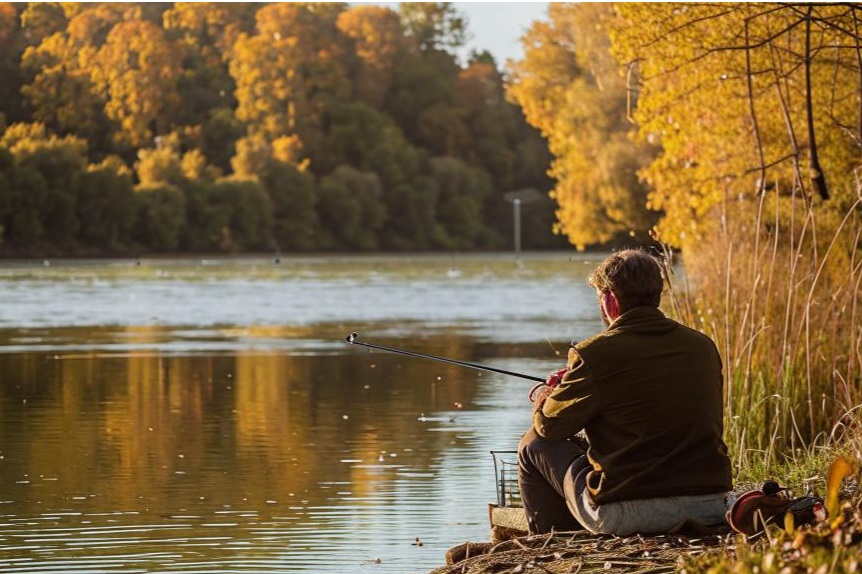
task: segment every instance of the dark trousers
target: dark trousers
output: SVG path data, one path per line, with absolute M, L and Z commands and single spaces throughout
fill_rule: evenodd
M 568 440 L 547 440 L 541 437 L 531 428 L 522 438 L 518 447 L 519 475 L 519 487 L 531 534 L 546 533 L 553 529 L 559 531 L 579 530 L 583 528 L 569 511 L 565 499 L 563 485 L 565 476 L 573 464 L 583 467 L 589 464 L 584 449 L 577 444 Z

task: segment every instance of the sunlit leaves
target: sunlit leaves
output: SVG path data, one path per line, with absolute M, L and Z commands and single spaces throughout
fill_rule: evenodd
M 558 181 L 552 195 L 558 203 L 558 230 L 579 248 L 608 241 L 620 233 L 642 232 L 649 228 L 652 218 L 647 212 L 645 202 L 646 189 L 635 177 L 636 171 L 648 161 L 651 155 L 648 147 L 631 142 L 628 134 L 634 129 L 626 120 L 626 87 L 622 68 L 611 58 L 606 25 L 611 13 L 606 5 L 590 4 L 570 5 L 552 4 L 549 9 L 549 22 L 536 22 L 524 36 L 525 57 L 512 67 L 513 81 L 509 88 L 509 95 L 522 106 L 529 122 L 540 129 L 555 157 L 550 174 Z
M 137 20 L 119 23 L 112 28 L 105 43 L 99 50 L 92 73 L 92 78 L 106 100 L 105 110 L 108 117 L 120 123 L 120 130 L 117 135 L 120 140 L 138 147 L 151 141 L 158 133 L 160 125 L 166 127 L 171 109 L 176 102 L 175 86 L 179 69 L 171 45 L 161 28 L 149 22 Z
M 22 68 L 34 75 L 32 81 L 21 89 L 34 111 L 34 119 L 54 126 L 61 131 L 90 136 L 94 134 L 103 103 L 97 96 L 87 68 L 87 61 L 94 56 L 93 48 L 76 46 L 65 34 L 58 32 L 47 37 L 37 46 L 27 48 L 22 59 Z
M 253 132 L 259 132 L 272 139 L 285 135 L 298 134 L 312 157 L 320 142 L 325 113 L 337 102 L 349 99 L 350 87 L 341 59 L 344 48 L 336 25 L 338 14 L 343 8 L 340 4 L 318 4 L 280 3 L 266 6 L 257 12 L 257 33 L 253 36 L 242 35 L 235 45 L 235 54 L 230 66 L 231 74 L 236 81 L 237 117 L 247 123 Z
M 638 95 L 636 115 L 643 138 L 662 145 L 662 155 L 642 174 L 652 187 L 650 206 L 666 213 L 661 225 L 664 239 L 681 245 L 687 237 L 695 241 L 700 233 L 698 222 L 728 198 L 748 197 L 769 185 L 787 191 L 797 186 L 810 197 L 827 193 L 812 183 L 813 151 L 816 143 L 821 167 L 835 197 L 846 197 L 853 187 L 852 170 L 857 164 L 860 141 L 858 130 L 859 63 L 857 59 L 855 7 L 812 4 L 810 21 L 806 6 L 755 3 L 677 4 L 620 4 L 615 7 L 619 16 L 614 22 L 614 49 L 622 60 L 636 63 L 641 83 L 632 87 Z M 811 89 L 806 86 L 805 61 L 810 61 Z M 811 125 L 806 105 L 810 97 L 812 106 Z

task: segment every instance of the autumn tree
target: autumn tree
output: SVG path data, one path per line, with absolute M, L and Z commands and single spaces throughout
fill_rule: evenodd
M 681 247 L 687 276 L 692 278 L 696 293 L 674 309 L 683 319 L 716 339 L 726 370 L 725 398 L 731 421 L 745 417 L 736 439 L 752 451 L 809 443 L 841 426 L 849 405 L 858 404 L 860 330 L 850 310 L 858 308 L 860 296 L 859 242 L 861 235 L 858 167 L 862 138 L 862 35 L 859 28 L 859 4 L 772 3 L 674 4 L 650 5 L 618 4 L 612 34 L 614 51 L 629 67 L 634 119 L 638 122 L 640 137 L 661 146 L 659 155 L 640 173 L 651 189 L 649 203 L 664 214 L 658 226 L 663 240 Z
M 327 114 L 336 103 L 349 100 L 350 86 L 342 60 L 345 49 L 343 38 L 337 27 L 338 16 L 345 7 L 341 4 L 320 4 L 280 3 L 266 6 L 257 12 L 257 34 L 240 36 L 235 45 L 235 53 L 230 65 L 230 71 L 236 83 L 237 117 L 248 124 L 251 132 L 263 134 L 271 141 L 281 136 L 298 135 L 312 160 L 320 144 Z
M 799 189 L 804 196 L 814 199 L 845 198 L 856 194 L 851 172 L 857 164 L 862 135 L 858 100 L 860 61 L 859 7 L 854 5 L 762 4 L 733 3 L 722 5 L 700 4 L 668 4 L 659 6 L 619 5 L 614 27 L 614 47 L 621 60 L 631 62 L 639 80 L 631 89 L 639 94 L 634 114 L 643 137 L 662 144 L 662 152 L 642 175 L 651 184 L 650 205 L 666 213 L 660 225 L 664 239 L 678 245 L 701 237 L 700 223 L 729 197 L 755 197 L 769 186 L 787 190 Z
M 99 49 L 91 72 L 93 80 L 106 101 L 105 110 L 108 117 L 119 123 L 120 129 L 116 136 L 120 143 L 138 147 L 145 145 L 170 125 L 170 118 L 177 101 L 175 89 L 179 68 L 173 53 L 173 47 L 166 37 L 163 29 L 146 20 L 133 20 L 119 23 L 111 29 L 103 46 Z
M 516 107 L 503 98 L 505 78 L 489 54 L 476 54 L 465 64 L 455 54 L 467 38 L 466 20 L 450 3 L 421 3 L 398 8 L 340 3 L 58 3 L 0 4 L 0 134 L 0 216 L 5 252 L 202 251 L 349 249 L 460 249 L 497 247 L 512 221 L 504 195 L 513 188 L 547 189 L 547 149 Z M 548 228 L 546 220 L 530 221 L 538 228 Z M 339 213 L 350 225 L 338 225 Z
M 407 45 L 400 19 L 397 13 L 385 7 L 369 5 L 359 5 L 346 10 L 339 15 L 337 23 L 339 30 L 353 41 L 358 63 L 354 81 L 356 97 L 376 108 L 381 107 L 391 86 L 394 65 L 397 55 L 405 50 Z
M 205 134 L 211 130 L 222 132 L 209 141 L 206 151 L 207 157 L 218 157 L 217 165 L 227 168 L 233 149 L 228 149 L 242 134 L 233 129 L 227 139 L 223 130 L 225 114 L 233 116 L 235 83 L 229 72 L 229 63 L 233 55 L 234 44 L 242 33 L 253 33 L 256 12 L 261 6 L 257 3 L 247 3 L 177 2 L 164 13 L 164 25 L 169 37 L 174 40 L 181 51 L 182 70 L 177 83 L 178 96 L 183 103 L 175 118 L 178 124 L 203 126 Z M 222 145 L 212 145 L 219 141 Z
M 32 46 L 40 44 L 43 39 L 57 33 L 65 32 L 68 22 L 68 17 L 60 2 L 29 2 L 20 15 L 21 28 L 27 45 Z
M 637 179 L 637 171 L 649 161 L 651 154 L 647 146 L 634 144 L 629 138 L 634 126 L 627 121 L 627 92 L 624 70 L 611 56 L 607 24 L 612 13 L 607 4 L 550 4 L 549 22 L 535 22 L 523 39 L 525 50 L 524 60 L 513 64 L 509 95 L 522 106 L 528 121 L 543 133 L 554 156 L 551 175 L 557 182 L 552 194 L 558 204 L 558 230 L 579 248 L 608 241 L 622 234 L 644 234 L 654 220 L 647 210 L 646 201 L 647 188 Z
M 65 32 L 56 32 L 44 38 L 38 45 L 27 48 L 23 55 L 21 66 L 33 78 L 20 90 L 33 110 L 33 118 L 44 123 L 60 133 L 71 133 L 97 142 L 106 129 L 103 111 L 104 101 L 96 94 L 96 87 L 90 76 L 88 61 L 96 55 L 93 47 L 77 45 Z

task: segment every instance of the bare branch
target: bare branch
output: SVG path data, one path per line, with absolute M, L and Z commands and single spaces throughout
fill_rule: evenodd
M 857 121 L 856 142 L 862 142 L 862 41 L 859 40 L 859 22 L 856 10 L 851 11 L 853 15 L 854 29 L 856 32 L 856 56 L 859 75 L 859 82 L 857 90 L 859 94 L 859 109 Z
M 809 141 L 810 165 L 810 177 L 815 188 L 824 200 L 828 199 L 829 195 L 826 183 L 825 176 L 819 163 L 813 113 L 813 101 L 811 85 L 811 22 L 810 17 L 813 7 L 809 4 L 808 9 L 809 17 L 805 19 L 806 24 L 805 33 L 805 62 L 806 110 Z

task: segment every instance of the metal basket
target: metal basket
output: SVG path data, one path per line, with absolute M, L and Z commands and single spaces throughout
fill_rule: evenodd
M 497 501 L 497 505 L 502 508 L 509 507 L 522 507 L 522 503 L 518 483 L 518 472 L 517 451 L 490 451 L 494 461 Z

